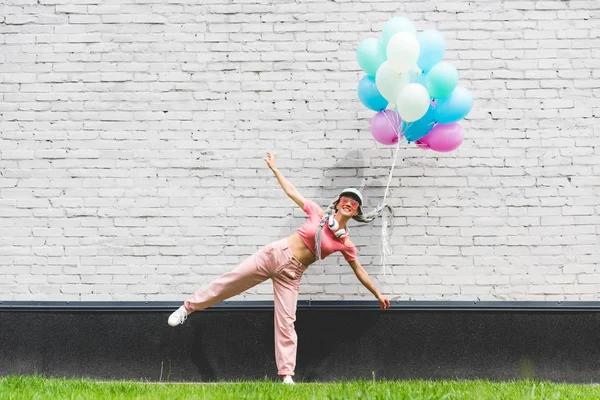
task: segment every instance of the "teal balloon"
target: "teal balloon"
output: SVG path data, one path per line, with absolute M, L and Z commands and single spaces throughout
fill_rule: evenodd
M 367 75 L 374 76 L 376 75 L 377 70 L 382 63 L 386 61 L 386 50 L 382 43 L 377 39 L 373 38 L 362 40 L 357 49 L 356 55 L 358 63 L 361 68 Z
M 450 96 L 440 99 L 436 102 L 435 113 L 435 119 L 437 123 L 445 124 L 457 122 L 467 116 L 471 109 L 473 104 L 473 98 L 470 92 L 466 88 L 460 87 L 456 87 Z
M 418 39 L 420 49 L 419 58 L 417 62 L 418 67 L 422 69 L 425 72 L 429 71 L 433 66 L 441 61 L 444 55 L 446 47 L 443 35 L 438 30 L 425 30 L 417 34 L 417 41 Z
M 411 123 L 402 122 L 402 129 L 404 136 L 408 142 L 413 142 L 427 135 L 435 125 L 434 112 L 434 108 L 431 104 L 428 110 L 424 116 L 418 120 Z
M 367 75 L 362 78 L 359 82 L 358 87 L 358 95 L 360 100 L 366 107 L 370 109 L 378 112 L 383 110 L 388 106 L 388 102 L 379 92 L 376 86 L 375 78 Z
M 403 32 L 407 32 L 412 34 L 416 36 L 416 29 L 414 25 L 408 18 L 402 17 L 394 17 L 387 21 L 383 28 L 382 33 L 382 43 L 387 49 L 387 45 L 392 36 L 398 33 Z
M 427 74 L 426 87 L 431 97 L 437 99 L 449 96 L 456 87 L 458 80 L 458 73 L 456 69 L 452 64 L 445 62 L 440 62 L 431 68 L 431 69 Z

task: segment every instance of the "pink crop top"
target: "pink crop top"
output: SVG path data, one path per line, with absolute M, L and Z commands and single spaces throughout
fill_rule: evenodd
M 322 259 L 337 251 L 341 251 L 346 261 L 352 261 L 357 260 L 357 254 L 356 247 L 348 242 L 348 237 L 342 238 L 336 238 L 333 233 L 326 225 L 323 229 L 321 240 L 321 255 Z M 297 231 L 303 241 L 312 253 L 316 255 L 316 250 L 315 235 L 322 216 L 319 206 L 311 200 L 306 200 L 303 209 L 309 218 L 305 222 Z

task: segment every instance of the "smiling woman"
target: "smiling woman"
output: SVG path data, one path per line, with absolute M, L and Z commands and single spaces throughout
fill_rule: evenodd
M 277 169 L 275 158 L 269 151 L 265 160 L 268 166 L 272 170 L 285 193 L 307 214 L 307 220 L 297 231 L 285 238 L 267 245 L 246 259 L 233 270 L 223 275 L 206 286 L 201 288 L 178 309 L 172 313 L 168 320 L 169 325 L 174 326 L 184 323 L 190 313 L 207 308 L 242 292 L 268 279 L 273 281 L 275 315 L 275 351 L 278 373 L 286 384 L 293 384 L 293 377 L 296 363 L 297 337 L 294 326 L 300 281 L 303 273 L 309 265 L 336 252 L 341 252 L 359 280 L 378 300 L 382 309 L 390 308 L 390 301 L 380 293 L 358 260 L 356 247 L 350 239 L 347 224 L 351 218 L 360 222 L 371 222 L 380 214 L 380 208 L 364 216 L 362 209 L 363 195 L 356 188 L 346 188 L 332 201 L 325 212 L 315 202 L 305 199 L 298 191 Z

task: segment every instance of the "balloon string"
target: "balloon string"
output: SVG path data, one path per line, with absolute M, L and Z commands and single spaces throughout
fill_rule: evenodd
M 392 164 L 385 191 L 384 196 L 382 203 L 384 203 L 387 198 L 389 192 L 389 188 L 393 174 L 400 146 L 400 144 L 406 144 L 407 142 L 404 136 L 400 137 L 401 131 L 399 128 L 400 123 L 399 119 L 399 115 L 396 110 L 394 117 L 395 124 L 392 124 L 387 114 L 384 111 L 384 115 L 389 124 L 396 133 L 398 137 L 398 141 L 397 141 Z M 407 124 L 407 131 L 413 123 L 412 122 Z
M 389 193 L 389 190 L 399 150 L 401 144 L 405 144 L 409 143 L 405 133 L 413 126 L 414 122 L 407 123 L 403 134 L 401 131 L 401 122 L 397 108 L 395 108 L 394 123 L 393 123 L 384 111 L 384 115 L 388 123 L 398 137 L 389 174 L 384 194 L 383 200 L 380 206 L 382 213 L 385 207 L 386 209 L 385 203 Z M 392 254 L 391 247 L 388 236 L 388 226 L 393 226 L 393 216 L 391 208 L 387 208 L 388 214 L 382 218 L 382 232 L 381 261 L 383 273 L 385 277 L 388 270 L 393 277 L 393 272 L 388 265 L 388 257 Z M 427 154 L 424 151 L 424 156 Z M 429 125 L 435 124 L 433 122 Z
M 396 146 L 390 171 L 382 203 L 384 203 L 387 198 L 389 191 L 389 189 L 395 166 L 399 149 L 401 144 L 406 144 L 407 142 L 404 136 L 398 140 Z
M 397 137 L 401 136 L 400 135 L 400 131 L 402 131 L 399 129 L 400 121 L 398 121 L 399 117 L 397 113 L 395 113 L 394 119 L 394 123 L 391 122 L 389 116 L 386 114 L 388 113 L 383 112 L 384 115 L 387 121 L 390 126 L 394 131 L 395 132 Z
M 388 236 L 388 228 L 393 226 L 393 215 L 390 208 L 385 207 L 385 203 L 389 193 L 389 190 L 399 151 L 401 144 L 404 145 L 408 143 L 408 141 L 401 130 L 401 120 L 397 111 L 395 108 L 395 114 L 392 122 L 386 112 L 383 113 L 388 123 L 396 134 L 398 138 L 394 152 L 393 159 L 384 193 L 384 197 L 380 206 L 382 212 L 387 209 L 388 213 L 382 218 L 382 236 L 381 259 L 383 273 L 385 277 L 388 271 L 393 277 L 393 273 L 388 264 L 388 257 L 392 254 L 391 247 Z M 414 124 L 412 123 L 407 123 L 405 132 Z
M 387 214 L 382 217 L 382 231 L 381 235 L 382 239 L 381 254 L 381 263 L 384 276 L 387 276 L 388 271 L 393 277 L 393 273 L 388 264 L 388 258 L 392 253 L 391 247 L 388 236 L 388 228 L 393 226 L 393 215 L 391 208 L 384 206 L 388 195 L 393 173 L 395 167 L 400 145 L 408 143 L 404 136 L 399 136 L 396 146 L 385 190 L 383 199 L 381 204 L 382 208 L 381 211 L 387 210 Z

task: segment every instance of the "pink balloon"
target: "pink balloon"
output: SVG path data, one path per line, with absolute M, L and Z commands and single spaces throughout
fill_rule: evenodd
M 428 144 L 422 141 L 422 139 L 419 139 L 414 142 L 417 147 L 424 150 L 430 149 L 429 148 Z
M 399 138 L 401 127 L 401 119 L 398 113 L 392 110 L 385 110 L 374 115 L 371 121 L 371 131 L 375 140 L 384 145 L 392 145 L 397 143 Z
M 427 135 L 420 139 L 421 144 L 419 147 L 422 145 L 432 150 L 439 152 L 449 152 L 455 150 L 462 144 L 464 137 L 464 129 L 457 123 L 452 123 L 448 124 L 436 124 Z

